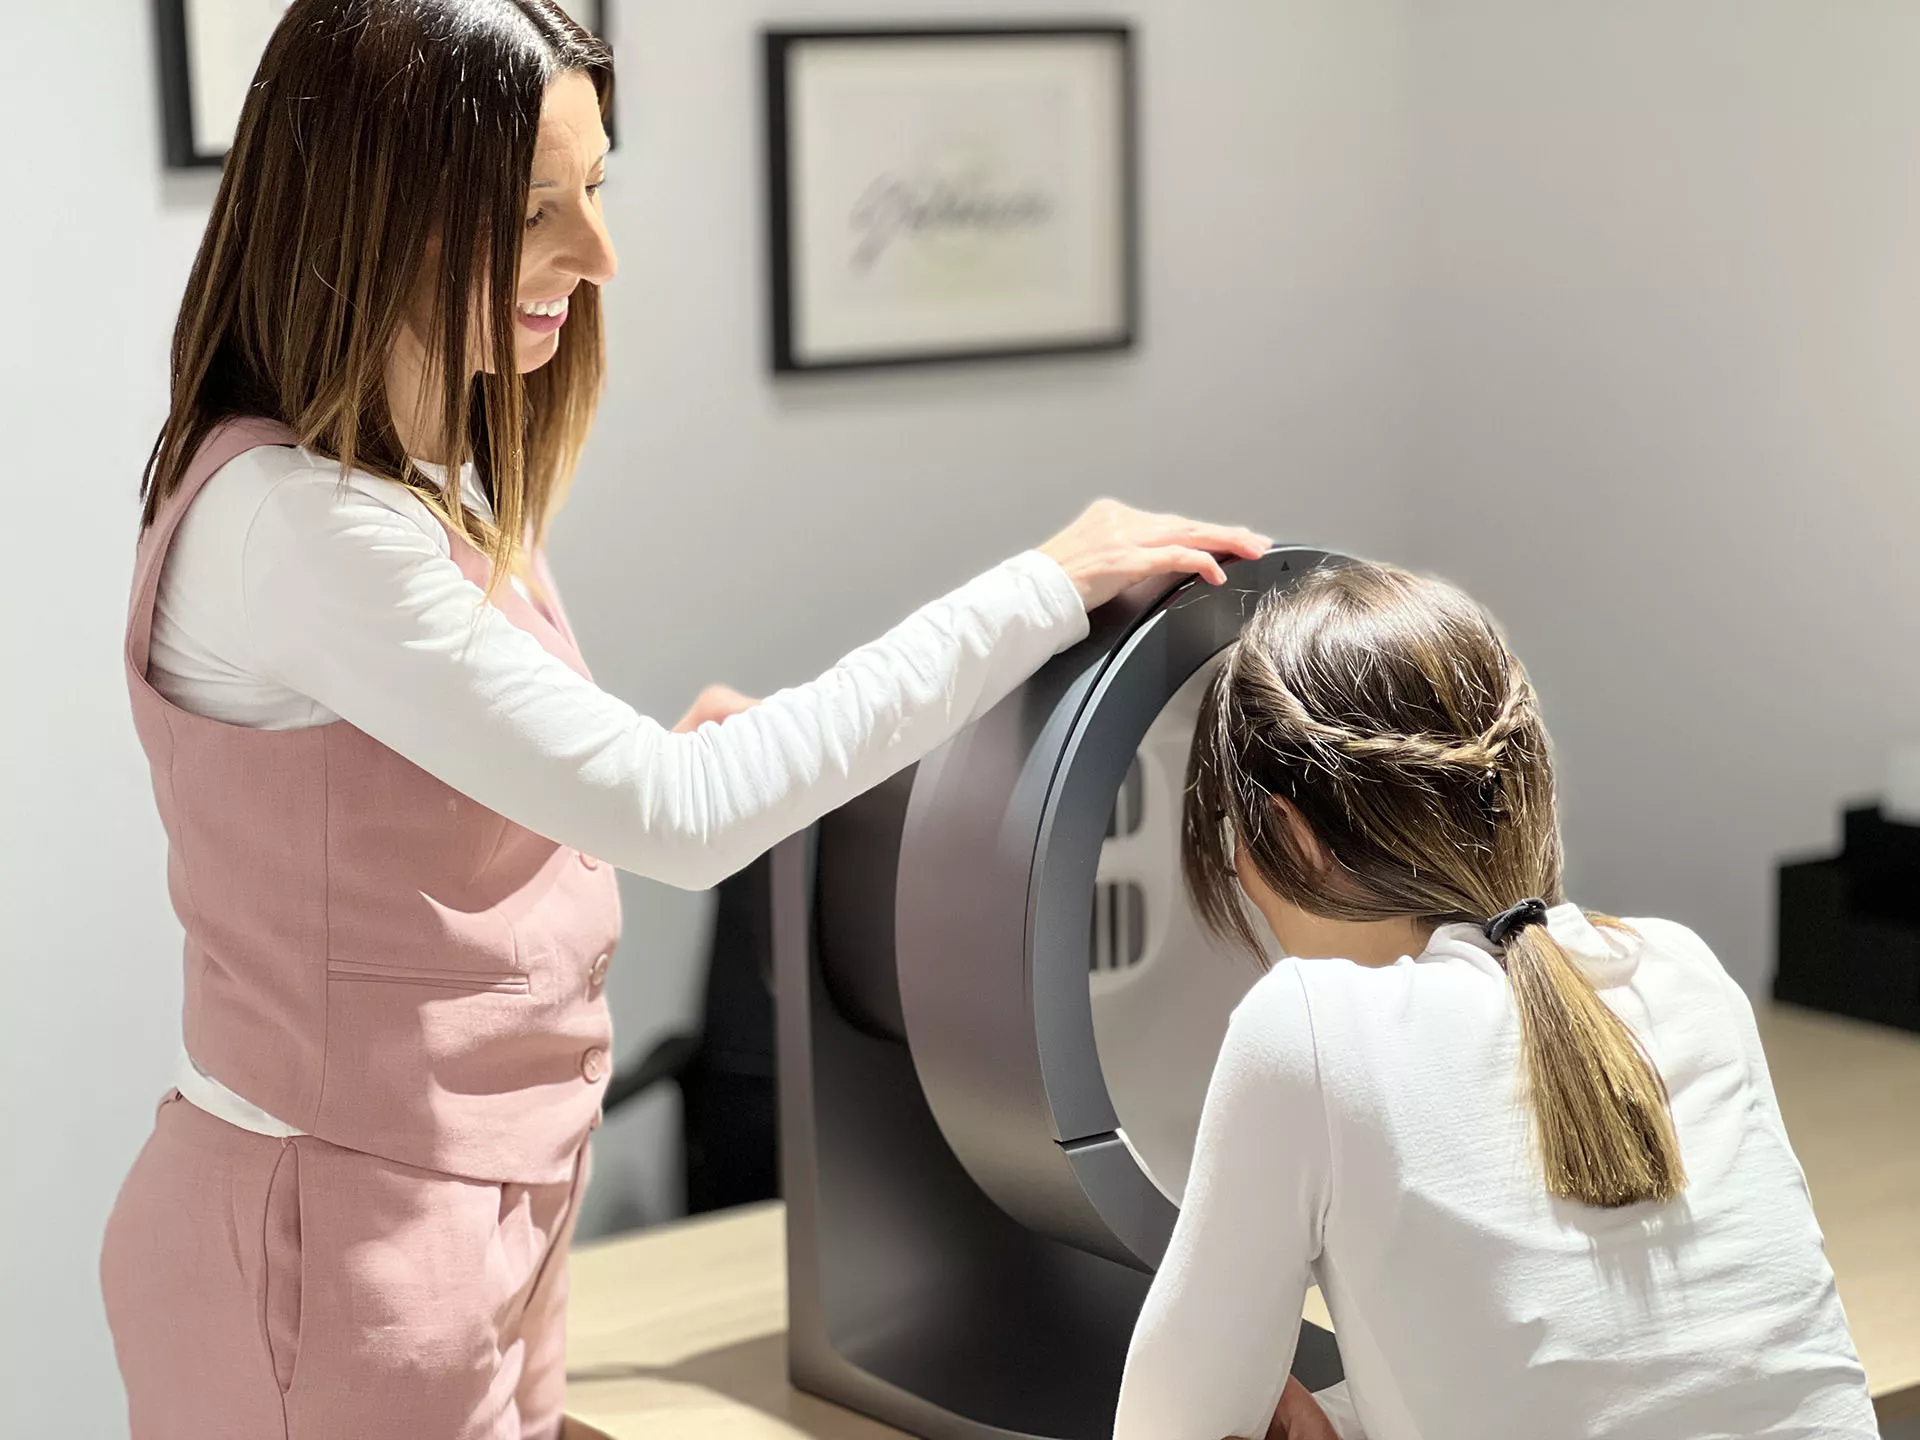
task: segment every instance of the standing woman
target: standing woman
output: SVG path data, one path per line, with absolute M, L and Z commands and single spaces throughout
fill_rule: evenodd
M 126 653 L 134 712 L 169 841 L 169 886 L 185 932 L 184 1057 L 109 1223 L 101 1274 L 136 1439 L 550 1440 L 561 1430 L 566 1253 L 610 1061 L 604 983 L 619 924 L 614 866 L 691 888 L 712 884 L 773 843 L 928 752 L 1085 631 L 1085 611 L 1136 579 L 1182 571 L 1222 580 L 1215 553 L 1257 554 L 1260 537 L 1099 503 L 1067 531 L 928 606 L 815 681 L 758 703 L 712 689 L 671 733 L 593 685 L 540 552 L 590 424 L 603 368 L 598 291 L 616 267 L 599 208 L 612 77 L 609 53 L 549 0 L 294 0 L 268 46 L 247 102 L 174 336 L 171 409 L 150 459 Z

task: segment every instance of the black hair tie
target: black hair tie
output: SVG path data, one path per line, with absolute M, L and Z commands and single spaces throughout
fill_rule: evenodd
M 1489 941 L 1498 946 L 1503 946 L 1510 936 L 1530 926 L 1547 924 L 1549 917 L 1548 905 L 1540 898 L 1529 898 L 1491 918 L 1484 924 L 1483 931 Z

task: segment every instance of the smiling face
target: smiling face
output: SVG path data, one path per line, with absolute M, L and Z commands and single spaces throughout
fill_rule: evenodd
M 518 267 L 510 311 L 512 368 L 523 377 L 550 364 L 560 352 L 562 334 L 580 300 L 581 282 L 602 287 L 614 277 L 618 265 L 600 210 L 608 144 L 594 81 L 581 70 L 567 70 L 545 84 L 531 159 Z M 459 434 L 466 387 L 476 374 L 495 374 L 506 367 L 497 353 L 484 244 L 451 274 L 444 269 L 443 232 L 429 235 L 404 319 L 386 359 L 387 397 L 394 425 L 407 454 L 436 462 L 462 448 L 446 434 Z M 465 360 L 459 372 L 449 378 L 438 359 L 444 340 L 438 300 L 443 287 L 465 288 L 464 340 L 453 343 Z M 597 304 L 589 348 L 598 347 Z M 448 379 L 456 387 L 449 409 Z
M 536 370 L 554 357 L 568 315 L 569 299 L 583 280 L 601 286 L 613 279 L 618 263 L 601 214 L 600 190 L 609 146 L 594 85 L 587 75 L 574 70 L 557 76 L 546 90 L 531 173 L 515 307 L 514 351 L 521 374 Z M 482 342 L 481 355 L 492 348 Z

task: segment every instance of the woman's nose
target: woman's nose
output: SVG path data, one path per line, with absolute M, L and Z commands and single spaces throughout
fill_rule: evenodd
M 582 209 L 574 234 L 570 236 L 568 264 L 583 280 L 603 286 L 613 279 L 618 269 L 617 256 L 603 217 L 598 206 L 590 205 Z

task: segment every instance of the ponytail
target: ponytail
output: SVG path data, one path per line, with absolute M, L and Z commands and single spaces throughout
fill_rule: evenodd
M 1539 1152 L 1550 1194 L 1605 1209 L 1676 1197 L 1685 1186 L 1685 1174 L 1663 1082 L 1623 1021 L 1607 1006 L 1544 925 L 1535 925 L 1517 931 L 1505 942 L 1505 965 L 1519 1018 L 1522 1064 L 1534 1112 Z

